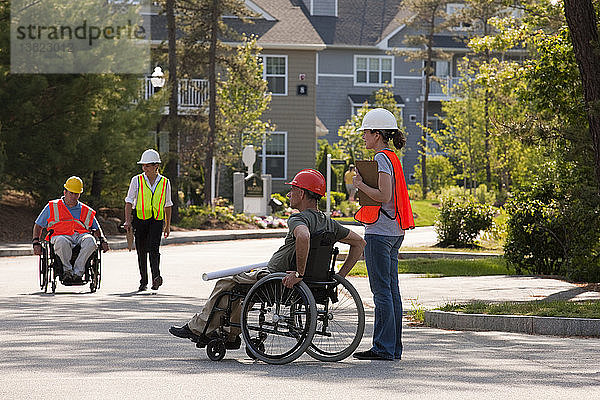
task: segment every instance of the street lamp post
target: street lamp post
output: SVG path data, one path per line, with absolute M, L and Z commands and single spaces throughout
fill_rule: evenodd
M 156 66 L 151 76 L 150 81 L 153 88 L 153 93 L 157 93 L 164 86 L 165 82 L 164 74 L 160 66 Z M 157 124 L 155 138 L 156 150 L 160 152 L 160 129 L 162 118 Z

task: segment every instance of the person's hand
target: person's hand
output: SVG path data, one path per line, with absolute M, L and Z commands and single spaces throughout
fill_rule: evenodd
M 123 224 L 123 228 L 127 231 L 131 230 L 132 229 L 131 222 L 127 221 L 126 220 Z
M 110 248 L 109 245 L 107 241 L 103 241 L 101 245 L 102 249 L 102 250 L 105 254 Z
M 170 225 L 165 225 L 164 230 L 164 238 L 166 238 L 170 235 L 170 231 L 171 231 Z
M 33 245 L 33 251 L 34 255 L 38 255 L 38 256 L 42 255 L 42 245 L 39 243 L 37 243 Z
M 285 287 L 290 288 L 291 288 L 296 284 L 303 280 L 301 279 L 303 278 L 297 278 L 295 274 L 296 274 L 296 271 L 286 271 L 287 275 L 282 279 L 282 283 Z
M 363 180 L 359 172 L 357 171 L 355 176 L 353 178 L 353 185 L 356 189 L 358 185 L 358 184 L 363 182 Z

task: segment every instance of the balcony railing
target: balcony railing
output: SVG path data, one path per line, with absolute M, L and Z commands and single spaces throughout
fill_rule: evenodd
M 448 76 L 446 77 L 438 77 L 430 80 L 430 89 L 429 96 L 430 100 L 447 100 L 451 98 L 451 93 L 450 89 L 455 85 L 459 83 L 460 79 L 459 77 L 452 77 Z M 424 96 L 425 90 L 425 78 L 423 78 L 422 83 L 422 93 Z
M 179 109 L 184 111 L 187 110 L 199 108 L 205 105 L 208 100 L 209 85 L 207 80 L 201 79 L 178 79 L 178 103 Z M 149 77 L 145 77 L 143 83 L 143 89 L 144 99 L 149 99 L 157 90 L 152 85 Z

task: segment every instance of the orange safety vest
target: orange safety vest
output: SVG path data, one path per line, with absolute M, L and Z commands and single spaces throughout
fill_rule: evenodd
M 394 173 L 395 191 L 395 215 L 391 219 L 397 219 L 400 228 L 404 230 L 411 229 L 415 227 L 412 210 L 404 177 L 402 166 L 396 154 L 390 150 L 385 149 L 381 151 L 391 160 Z M 380 212 L 387 214 L 380 206 L 362 206 L 353 217 L 358 221 L 365 224 L 373 224 L 378 220 Z
M 47 229 L 49 233 L 46 238 L 47 239 L 56 235 L 73 235 L 75 232 L 80 233 L 87 233 L 90 231 L 96 211 L 81 202 L 81 213 L 79 219 L 75 219 L 69 211 L 61 198 L 57 200 L 53 200 L 48 203 L 50 214 L 50 216 L 47 221 Z

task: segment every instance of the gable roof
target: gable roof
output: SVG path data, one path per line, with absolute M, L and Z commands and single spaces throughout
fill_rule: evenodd
M 402 0 L 338 0 L 338 17 L 324 16 L 309 16 L 310 20 L 326 45 L 353 46 L 375 46 L 385 37 L 401 26 L 401 18 L 403 11 L 400 7 Z
M 254 34 L 258 37 L 258 44 L 263 47 L 317 46 L 322 48 L 324 43 L 320 35 L 315 29 L 308 18 L 305 9 L 301 3 L 293 0 L 253 0 L 253 3 L 267 14 L 273 17 L 273 21 L 262 18 L 253 19 L 253 23 L 243 23 L 238 19 L 227 19 L 226 24 L 239 33 Z

